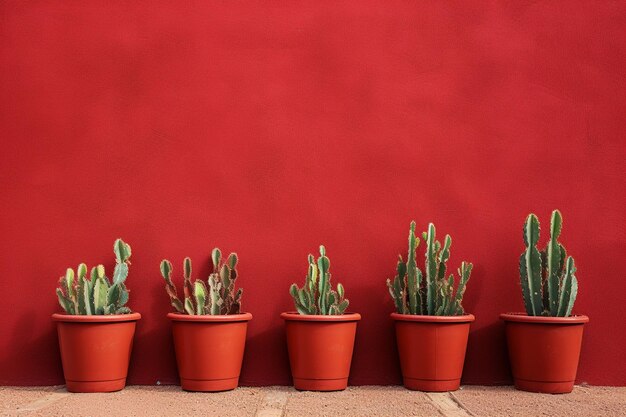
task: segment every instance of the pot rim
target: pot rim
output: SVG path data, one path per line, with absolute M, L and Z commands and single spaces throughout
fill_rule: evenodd
M 423 315 L 401 314 L 396 312 L 390 314 L 391 318 L 397 321 L 421 322 L 428 323 L 438 323 L 442 324 L 449 323 L 467 323 L 475 321 L 475 317 L 473 314 L 469 314 L 452 316 L 445 316 Z
M 513 312 L 511 313 L 504 313 L 500 314 L 500 319 L 506 322 L 537 323 L 535 324 L 583 324 L 589 322 L 589 317 L 585 315 L 574 315 L 567 317 L 539 316 L 528 316 L 527 313 L 521 312 Z
M 61 313 L 55 313 L 51 316 L 53 321 L 62 322 L 91 323 L 102 323 L 121 322 L 136 321 L 141 319 L 141 314 L 137 312 L 133 312 L 128 314 L 100 315 L 73 315 Z
M 204 322 L 208 323 L 223 322 L 233 322 L 250 321 L 253 317 L 251 313 L 245 313 L 225 315 L 191 315 L 175 312 L 171 312 L 166 315 L 171 321 L 188 322 Z
M 341 315 L 302 315 L 295 311 L 290 311 L 288 312 L 284 312 L 280 314 L 281 318 L 287 321 L 296 321 L 319 322 L 344 322 L 359 321 L 361 318 L 360 313 L 348 312 Z

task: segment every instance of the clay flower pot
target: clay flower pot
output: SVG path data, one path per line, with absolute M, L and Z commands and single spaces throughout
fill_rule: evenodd
M 79 315 L 53 314 L 52 319 L 56 322 L 62 363 L 67 390 L 71 392 L 106 392 L 119 391 L 125 387 L 130 357 L 132 349 L 136 323 L 142 316 L 138 313 L 116 315 Z
M 211 392 L 231 390 L 237 388 L 241 369 L 245 346 L 248 322 L 253 316 L 249 313 L 226 315 L 190 315 L 175 313 L 170 313 L 166 316 L 172 321 L 172 328 L 177 365 L 182 389 L 188 391 L 196 391 Z
M 547 393 L 568 393 L 572 391 L 577 371 L 581 347 L 584 324 L 590 320 L 585 315 L 565 317 L 529 316 L 524 313 L 510 313 L 499 315 L 504 321 L 509 355 L 515 386 L 518 390 Z
M 397 343 L 404 383 L 405 387 L 412 390 L 440 392 L 457 390 L 460 384 L 463 368 L 470 325 L 476 318 L 471 314 L 456 316 L 435 316 L 392 313 L 390 317 L 394 318 Z
M 352 357 L 357 324 L 361 317 L 359 313 L 348 313 L 341 315 L 301 315 L 296 312 L 285 312 L 280 315 L 285 320 L 287 341 L 291 371 L 295 388 L 299 390 L 326 391 L 344 390 L 347 386 Z

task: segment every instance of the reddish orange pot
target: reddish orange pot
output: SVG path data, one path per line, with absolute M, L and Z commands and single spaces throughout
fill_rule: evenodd
M 515 386 L 518 390 L 547 393 L 568 393 L 572 391 L 577 371 L 580 354 L 584 324 L 590 320 L 585 315 L 566 317 L 529 316 L 524 313 L 510 313 L 499 315 L 504 321 L 509 355 Z
M 176 357 L 182 390 L 210 392 L 231 390 L 237 388 L 241 369 L 245 346 L 248 322 L 253 316 L 249 313 L 226 315 L 188 315 L 176 313 L 170 313 L 166 316 L 172 321 L 172 327 Z
M 280 315 L 285 320 L 288 350 L 294 387 L 299 390 L 326 391 L 344 390 L 347 386 L 352 357 L 357 324 L 361 317 L 358 313 L 347 313 L 343 315 L 301 315 L 296 312 L 287 312 Z
M 395 320 L 395 327 L 397 343 L 404 383 L 405 388 L 413 390 L 440 392 L 457 390 L 460 384 L 463 368 L 470 325 L 476 318 L 471 314 L 459 316 L 439 316 L 413 315 L 392 313 L 391 317 Z
M 142 317 L 139 313 L 118 315 L 77 315 L 53 314 L 52 319 L 57 322 L 57 329 L 62 363 L 67 390 L 71 392 L 106 392 L 119 391 L 125 387 L 129 363 L 137 320 Z

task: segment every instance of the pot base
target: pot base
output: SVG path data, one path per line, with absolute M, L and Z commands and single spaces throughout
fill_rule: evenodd
M 412 390 L 420 391 L 433 392 L 442 392 L 455 391 L 459 389 L 460 385 L 460 379 L 444 380 L 430 380 L 410 378 L 403 378 L 405 388 Z
M 120 391 L 125 388 L 126 382 L 126 378 L 121 378 L 121 379 L 102 381 L 76 381 L 66 380 L 66 388 L 68 392 L 79 393 L 87 393 L 110 392 Z
M 556 382 L 552 382 L 534 381 L 519 379 L 515 379 L 515 388 L 519 390 L 531 392 L 555 394 L 563 394 L 572 392 L 574 385 L 574 381 Z
M 186 391 L 201 392 L 214 392 L 227 391 L 232 390 L 238 387 L 238 383 L 239 377 L 235 377 L 233 378 L 222 379 L 216 380 L 199 380 L 187 379 L 181 378 L 181 388 Z
M 348 378 L 330 379 L 311 379 L 295 378 L 293 380 L 295 389 L 302 391 L 338 391 L 345 390 L 347 386 L 348 382 Z

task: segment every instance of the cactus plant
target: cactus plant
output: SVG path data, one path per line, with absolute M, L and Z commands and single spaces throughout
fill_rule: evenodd
M 463 261 L 457 271 L 460 279 L 455 293 L 455 279 L 453 273 L 446 279 L 447 262 L 450 255 L 451 239 L 450 235 L 445 236 L 443 246 L 436 239 L 436 232 L 435 225 L 430 222 L 427 232 L 422 233 L 422 237 L 426 244 L 424 273 L 418 268 L 416 260 L 416 250 L 421 240 L 415 234 L 416 223 L 412 221 L 410 225 L 407 261 L 405 262 L 400 254 L 396 268 L 397 273 L 393 280 L 387 279 L 388 288 L 398 313 L 403 314 L 448 316 L 465 314 L 462 304 L 466 286 L 470 276 L 473 265 Z
M 165 259 L 160 264 L 161 273 L 166 283 L 165 288 L 170 300 L 171 304 L 178 313 L 193 315 L 217 315 L 240 314 L 243 289 L 235 290 L 235 282 L 238 276 L 236 268 L 238 258 L 236 253 L 231 253 L 226 260 L 222 262 L 222 255 L 220 249 L 214 248 L 211 257 L 214 271 L 208 276 L 207 284 L 199 278 L 192 283 L 192 263 L 190 258 L 185 258 L 183 264 L 183 288 L 184 302 L 178 296 L 176 288 L 171 278 L 172 268 L 171 262 Z
M 529 316 L 553 316 L 566 317 L 570 316 L 577 295 L 578 283 L 575 275 L 576 269 L 573 257 L 568 256 L 564 246 L 558 241 L 562 228 L 562 215 L 558 210 L 554 210 L 551 215 L 550 238 L 545 249 L 541 251 L 538 250 L 537 245 L 540 235 L 540 226 L 537 216 L 531 213 L 527 216 L 523 230 L 523 237 L 527 249 L 520 255 L 519 265 L 522 291 L 526 311 Z
M 78 315 L 95 315 L 128 314 L 132 312 L 126 305 L 129 298 L 129 292 L 125 284 L 129 269 L 131 252 L 131 247 L 121 239 L 117 239 L 114 244 L 114 251 L 116 258 L 116 263 L 111 281 L 105 274 L 105 269 L 102 264 L 92 268 L 89 277 L 87 273 L 87 265 L 82 263 L 77 267 L 76 274 L 72 268 L 67 269 L 65 275 L 60 278 L 59 286 L 56 290 L 59 303 L 67 314 Z
M 324 246 L 319 246 L 320 256 L 316 261 L 312 254 L 308 254 L 308 270 L 304 286 L 300 289 L 295 283 L 290 286 L 290 293 L 294 300 L 295 307 L 299 314 L 304 315 L 340 315 L 344 314 L 349 304 L 349 300 L 344 298 L 345 293 L 344 288 L 341 283 L 338 283 L 336 291 L 332 289 L 330 269 L 330 261 L 326 254 L 326 250 Z

